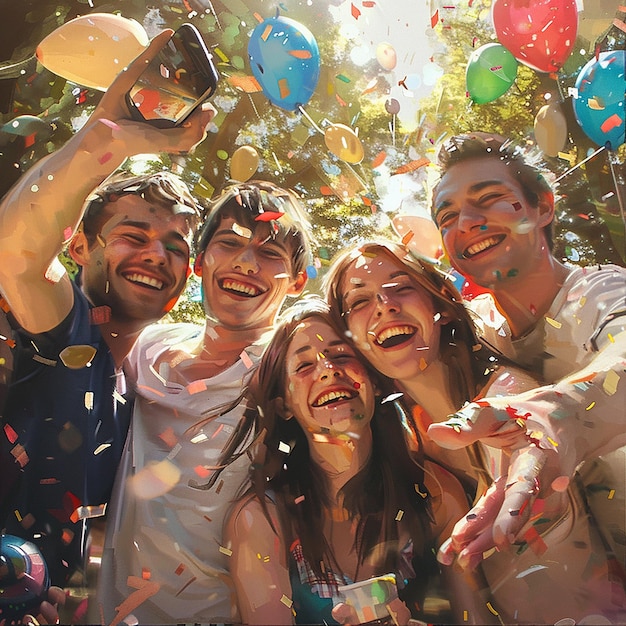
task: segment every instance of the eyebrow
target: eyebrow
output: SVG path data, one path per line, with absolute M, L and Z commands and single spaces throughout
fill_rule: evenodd
M 405 276 L 411 278 L 408 272 L 404 270 L 399 270 L 392 272 L 389 276 L 389 281 L 396 278 Z M 342 299 L 345 301 L 349 293 L 357 289 L 364 288 L 366 285 L 362 282 L 359 284 L 355 284 L 347 291 L 343 294 Z M 387 281 L 382 286 L 390 286 Z
M 113 227 L 128 226 L 136 228 L 140 230 L 149 231 L 153 225 L 149 222 L 146 222 L 130 220 L 123 220 Z M 168 236 L 176 239 L 185 243 L 187 243 L 186 239 L 181 233 L 176 230 L 169 230 Z
M 315 349 L 310 345 L 304 345 L 296 350 L 294 354 L 298 355 L 304 352 Z M 334 347 L 338 345 L 347 345 L 345 341 L 341 339 L 338 339 L 331 342 L 327 345 L 327 348 Z
M 469 188 L 469 194 L 475 194 L 481 191 L 486 188 L 503 184 L 503 180 L 495 179 L 493 180 L 489 180 L 483 181 L 476 183 Z M 436 206 L 435 211 L 435 218 L 439 211 L 450 206 L 452 202 L 444 199 L 443 201 Z

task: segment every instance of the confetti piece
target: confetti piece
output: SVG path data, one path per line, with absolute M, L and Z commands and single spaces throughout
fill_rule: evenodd
M 34 361 L 53 367 L 57 365 L 57 361 L 45 358 L 37 354 L 36 354 L 32 357 Z
M 184 564 L 182 563 L 180 563 L 174 572 L 177 576 L 179 576 L 184 572 L 186 568 Z
M 280 600 L 281 604 L 282 603 L 289 608 L 291 608 L 293 604 L 293 601 L 283 594 L 283 595 Z
M 371 167 L 375 169 L 376 168 L 383 164 L 387 157 L 387 153 L 384 151 L 380 151 L 377 155 L 373 160 L 371 164 Z
M 395 521 L 400 522 L 402 519 L 404 515 L 404 511 L 403 510 L 399 510 L 395 518 Z
M 279 451 L 285 453 L 285 454 L 289 454 L 291 450 L 291 447 L 287 444 L 281 441 L 278 446 Z
M 404 165 L 397 168 L 390 175 L 398 175 L 412 172 L 430 163 L 429 159 L 423 157 L 416 160 L 411 161 Z
M 616 393 L 618 384 L 620 380 L 619 376 L 614 370 L 609 370 L 606 375 L 605 379 L 603 383 L 603 391 L 608 395 L 613 395 Z
M 499 614 L 496 610 L 491 604 L 490 602 L 487 602 L 486 605 L 488 609 L 493 615 L 498 616 Z
M 439 21 L 439 13 L 437 9 L 434 14 L 431 17 L 431 28 L 433 28 L 433 30 Z
M 296 497 L 294 501 L 295 504 L 299 504 L 305 500 L 305 496 L 303 495 Z
M 226 555 L 227 556 L 232 556 L 233 552 L 229 549 L 223 546 L 220 546 L 219 548 L 219 552 Z
M 613 114 L 602 123 L 600 127 L 603 133 L 607 133 L 620 126 L 623 124 L 622 120 L 619 115 Z
M 186 389 L 189 395 L 194 395 L 201 392 L 206 391 L 207 387 L 205 380 L 198 380 L 194 381 L 187 385 Z
M 556 320 L 553 319 L 546 316 L 545 318 L 546 322 L 552 326 L 557 329 L 560 329 L 562 326 L 562 324 Z
M 95 325 L 100 325 L 109 322 L 111 318 L 111 311 L 110 307 L 106 306 L 93 307 L 90 311 L 90 324 Z
M 242 362 L 247 369 L 251 369 L 252 368 L 254 364 L 253 364 L 252 360 L 246 351 L 244 350 L 239 355 Z
M 359 20 L 357 19 L 361 16 L 361 12 L 352 2 L 351 4 L 351 14 L 354 19 Z
M 16 432 L 10 425 L 11 424 L 4 424 L 3 428 L 6 436 L 8 440 L 11 444 L 13 444 L 17 441 L 18 437 L 17 433 Z
M 387 403 L 388 402 L 392 402 L 402 397 L 404 393 L 397 392 L 399 393 L 394 393 L 384 398 L 381 402 L 381 404 Z
M 111 445 L 110 443 L 104 443 L 102 444 L 101 444 L 94 450 L 93 455 L 96 456 L 112 446 Z
M 608 494 L 607 497 L 607 499 L 612 500 L 615 494 L 615 489 L 611 489 Z

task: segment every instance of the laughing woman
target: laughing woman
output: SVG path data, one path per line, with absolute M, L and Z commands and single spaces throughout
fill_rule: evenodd
M 336 322 L 358 350 L 412 406 L 417 432 L 427 456 L 442 463 L 462 478 L 481 480 L 486 470 L 495 478 L 503 476 L 508 457 L 488 448 L 473 449 L 469 455 L 463 451 L 448 451 L 438 447 L 427 436 L 428 424 L 445 420 L 465 403 L 489 392 L 489 396 L 513 394 L 538 384 L 524 372 L 499 364 L 497 368 L 476 341 L 471 320 L 451 282 L 433 266 L 414 257 L 400 244 L 375 242 L 362 244 L 344 252 L 333 262 L 325 280 L 327 297 Z M 483 569 L 490 586 L 495 608 L 505 623 L 532 624 L 553 624 L 565 618 L 581 623 L 624 623 L 626 607 L 623 586 L 615 576 L 597 528 L 591 523 L 580 488 L 574 481 L 567 489 L 559 488 L 544 499 L 537 499 L 520 539 L 508 552 L 499 552 L 484 560 Z M 484 556 L 479 542 L 473 551 L 463 549 L 457 562 L 464 567 L 476 565 Z M 501 480 L 485 494 L 486 502 L 495 504 L 496 487 L 505 485 Z M 527 475 L 536 475 L 535 456 L 528 454 Z M 476 515 L 471 511 L 459 524 L 469 523 Z M 511 509 L 509 515 L 519 515 L 522 511 Z
M 279 327 L 263 357 L 249 389 L 261 443 L 255 443 L 250 485 L 233 509 L 225 529 L 225 545 L 231 554 L 231 569 L 243 621 L 247 624 L 330 624 L 355 618 L 341 601 L 339 586 L 381 575 L 395 573 L 400 599 L 391 603 L 389 623 L 406 624 L 411 617 L 429 619 L 423 610 L 426 593 L 440 579 L 434 551 L 450 533 L 453 523 L 467 511 L 467 501 L 459 482 L 448 472 L 431 461 L 419 462 L 421 451 L 409 453 L 394 402 L 381 401 L 374 376 L 334 324 L 323 302 L 310 300 L 295 306 Z M 453 606 L 449 618 L 455 623 L 486 623 L 473 579 L 447 569 L 442 585 Z

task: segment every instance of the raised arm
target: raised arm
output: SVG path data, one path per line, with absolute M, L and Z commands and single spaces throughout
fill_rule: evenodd
M 291 607 L 291 587 L 284 543 L 282 538 L 277 535 L 266 517 L 258 500 L 252 498 L 236 504 L 225 525 L 224 536 L 225 545 L 233 552 L 230 558 L 230 572 L 235 586 L 242 624 L 261 624 L 290 625 L 294 623 Z M 280 530 L 272 502 L 268 503 L 276 530 Z
M 188 151 L 203 139 L 206 126 L 214 114 L 214 110 L 196 111 L 181 128 L 157 129 L 148 124 L 132 121 L 125 100 L 125 94 L 146 65 L 169 40 L 173 31 L 167 29 L 155 37 L 143 53 L 118 76 L 106 92 L 85 126 L 61 148 L 31 167 L 7 193 L 0 204 L 0 290 L 18 321 L 27 331 L 42 332 L 57 326 L 66 316 L 73 305 L 73 296 L 69 280 L 66 276 L 55 282 L 46 278 L 48 267 L 74 232 L 81 219 L 85 201 L 89 194 L 128 157 L 136 154 L 166 152 L 174 154 Z

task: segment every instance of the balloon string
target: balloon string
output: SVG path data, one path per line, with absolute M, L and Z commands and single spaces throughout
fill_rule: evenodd
M 299 110 L 302 114 L 319 133 L 324 134 L 324 131 L 322 131 L 312 118 L 307 114 L 303 107 L 299 105 L 298 108 Z
M 605 149 L 605 146 L 602 146 L 593 153 L 583 160 L 576 164 L 576 165 L 565 172 L 553 182 L 557 183 L 561 180 L 569 175 L 574 171 L 589 161 L 596 156 Z

